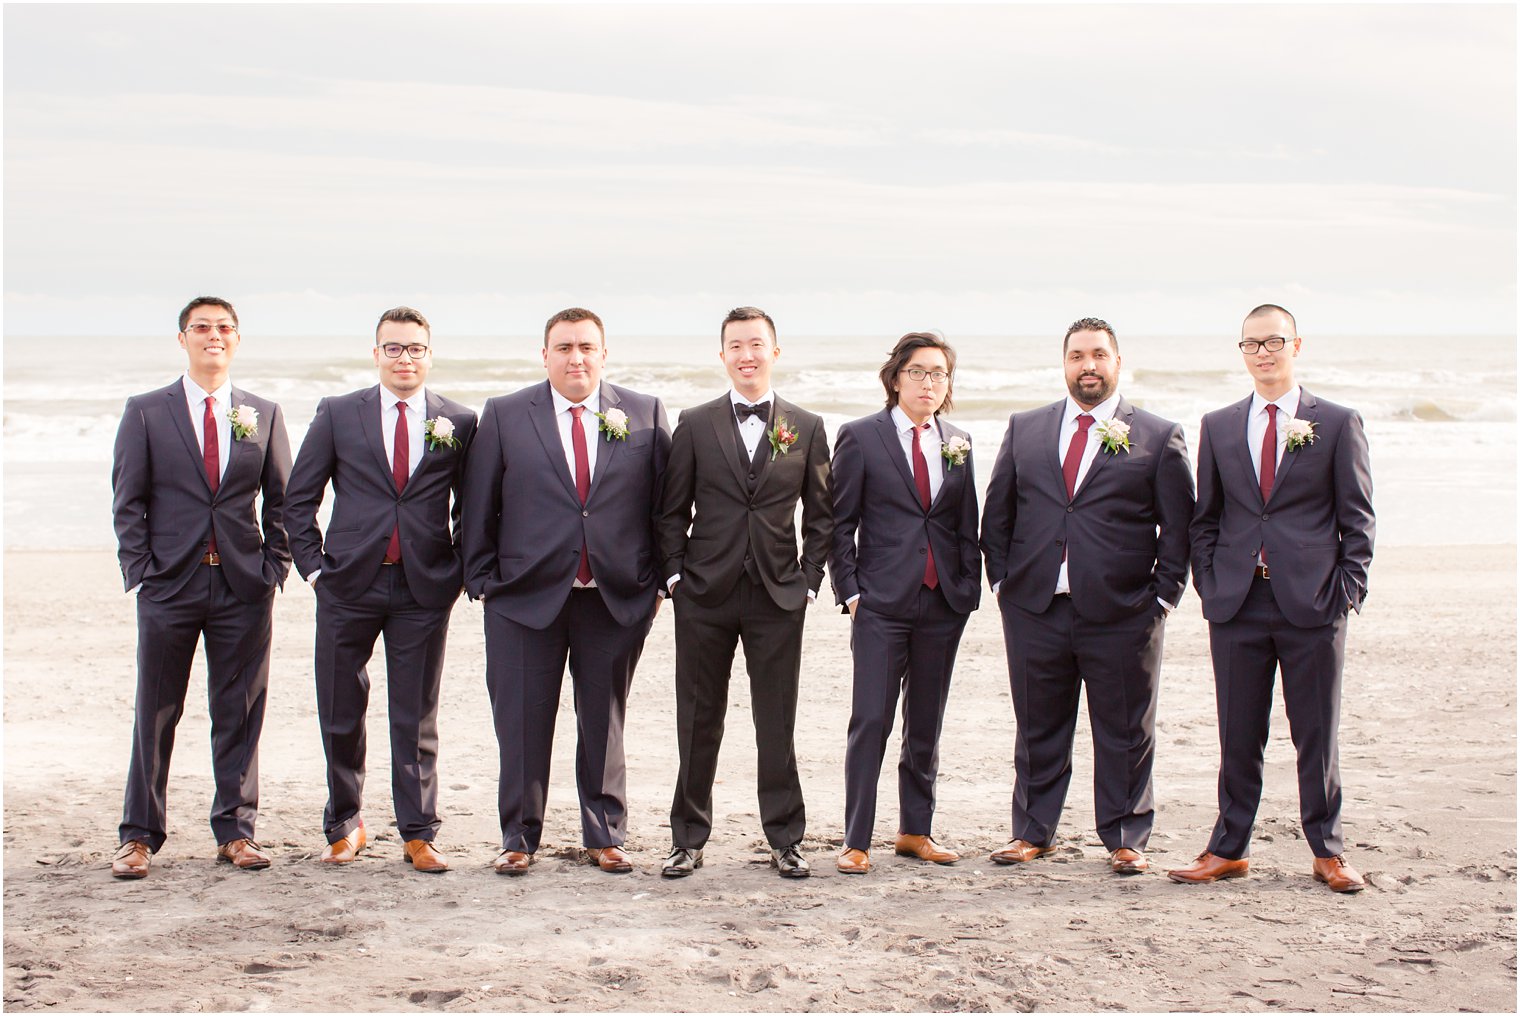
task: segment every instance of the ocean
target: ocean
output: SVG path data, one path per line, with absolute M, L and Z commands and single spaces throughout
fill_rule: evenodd
M 1343 336 L 1305 340 L 1295 373 L 1306 389 L 1362 412 L 1370 441 L 1379 545 L 1512 544 L 1516 539 L 1516 338 Z M 114 549 L 109 473 L 113 439 L 126 397 L 165 385 L 183 371 L 183 354 L 172 336 L 103 339 L 4 337 L 4 446 L 3 545 L 8 549 Z M 949 336 L 958 353 L 952 420 L 972 433 L 983 491 L 1010 412 L 1047 404 L 1064 395 L 1059 337 Z M 1133 403 L 1183 424 L 1194 456 L 1202 413 L 1245 397 L 1251 386 L 1231 333 L 1216 338 L 1121 336 L 1121 392 Z M 233 383 L 282 404 L 294 452 L 320 398 L 376 383 L 369 335 L 349 337 L 245 337 L 234 361 Z M 783 337 L 772 383 L 780 395 L 824 416 L 831 440 L 839 424 L 880 409 L 884 401 L 876 373 L 897 336 Z M 716 337 L 612 337 L 604 379 L 662 397 L 674 423 L 678 410 L 712 399 L 727 388 Z M 437 337 L 429 387 L 473 407 L 544 378 L 538 337 Z

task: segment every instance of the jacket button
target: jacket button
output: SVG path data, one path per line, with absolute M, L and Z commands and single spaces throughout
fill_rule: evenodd
M 1067 513 L 1071 513 L 1074 512 L 1074 508 L 1070 506 L 1069 505 L 1066 509 Z
M 922 555 L 926 554 L 926 549 L 924 548 L 920 548 L 920 554 Z
M 1261 518 L 1264 522 L 1270 519 L 1270 513 L 1264 513 Z
M 748 473 L 748 480 L 753 481 L 756 477 L 754 473 L 750 473 L 749 475 Z
M 583 517 L 589 517 L 589 510 L 583 510 Z
M 1062 546 L 1064 541 L 1060 539 L 1056 539 L 1058 540 L 1055 540 L 1055 545 L 1058 546 Z

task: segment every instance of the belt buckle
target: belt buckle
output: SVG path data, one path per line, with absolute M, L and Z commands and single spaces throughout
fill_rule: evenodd
M 216 552 L 209 552 L 202 557 L 202 563 L 211 566 L 220 566 L 220 555 Z
M 1270 580 L 1270 576 L 1269 567 L 1263 563 L 1256 566 L 1256 574 L 1261 578 L 1265 580 Z

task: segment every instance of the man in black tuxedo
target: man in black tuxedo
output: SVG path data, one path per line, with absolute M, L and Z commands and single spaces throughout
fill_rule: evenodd
M 1244 321 L 1239 346 L 1256 388 L 1250 397 L 1204 416 L 1200 439 L 1197 509 L 1191 529 L 1193 575 L 1210 631 L 1221 745 L 1218 820 L 1206 850 L 1190 866 L 1167 873 L 1172 880 L 1191 884 L 1246 875 L 1251 833 L 1261 794 L 1275 671 L 1281 670 L 1283 698 L 1297 755 L 1301 819 L 1313 856 L 1313 877 L 1338 892 L 1359 892 L 1365 881 L 1344 859 L 1337 737 L 1347 617 L 1365 602 L 1375 527 L 1368 446 L 1358 412 L 1314 396 L 1295 382 L 1293 367 L 1302 345 L 1292 314 L 1271 304 L 1255 308 Z
M 142 878 L 166 837 L 166 789 L 175 729 L 182 712 L 196 643 L 204 639 L 216 790 L 210 819 L 220 859 L 242 869 L 266 869 L 272 859 L 254 840 L 258 803 L 258 745 L 264 715 L 271 645 L 273 596 L 289 571 L 290 557 L 283 520 L 290 451 L 279 405 L 230 385 L 230 365 L 241 339 L 233 305 L 216 297 L 197 297 L 180 313 L 178 341 L 188 357 L 185 375 L 164 388 L 129 398 L 116 438 L 112 472 L 114 521 L 126 589 L 137 590 L 138 672 L 133 738 L 123 815 L 111 873 L 118 878 Z
M 684 411 L 676 429 L 661 501 L 658 544 L 676 615 L 676 700 L 680 765 L 671 812 L 673 847 L 661 871 L 665 877 L 683 877 L 699 867 L 712 824 L 712 795 L 735 646 L 742 639 L 749 676 L 758 755 L 758 793 L 762 824 L 776 868 L 783 877 L 806 877 L 811 870 L 799 847 L 805 830 L 805 812 L 793 745 L 805 613 L 821 584 L 832 532 L 829 451 L 822 419 L 774 395 L 770 387 L 771 367 L 780 353 L 772 318 L 755 307 L 731 310 L 720 331 L 720 355 L 734 387 L 714 401 Z M 802 503 L 802 545 L 799 559 L 795 520 L 798 500 Z
M 424 387 L 432 364 L 430 326 L 420 311 L 400 306 L 380 315 L 372 353 L 380 384 L 320 402 L 297 458 L 288 489 L 290 541 L 295 565 L 316 593 L 315 680 L 330 794 L 322 821 L 327 843 L 320 860 L 337 864 L 353 861 L 368 839 L 361 812 L 366 756 L 366 717 L 370 685 L 367 668 L 377 638 L 384 633 L 394 808 L 406 858 L 421 872 L 442 872 L 448 865 L 432 845 L 440 822 L 437 812 L 437 713 L 449 616 L 463 583 L 458 534 L 464 457 L 477 422 L 473 411 Z M 316 517 L 329 482 L 334 490 L 333 513 L 324 538 Z
M 1154 821 L 1152 778 L 1155 744 L 1154 726 L 1165 619 L 1184 591 L 1194 490 L 1181 426 L 1130 405 L 1117 391 L 1121 362 L 1114 329 L 1100 319 L 1084 318 L 1071 325 L 1062 344 L 1068 398 L 1043 408 L 1013 414 L 990 480 L 981 531 L 988 574 L 1002 614 L 1016 724 L 1013 840 L 991 856 L 999 864 L 1026 863 L 1051 850 L 1070 779 L 1073 738 L 1081 689 L 1085 683 L 1094 742 L 1094 792 L 1097 829 L 1115 873 L 1134 875 L 1149 869 L 1144 853 Z
M 953 864 L 960 856 L 932 838 L 940 734 L 957 649 L 969 615 L 979 605 L 982 563 L 977 541 L 977 498 L 970 435 L 940 418 L 951 408 L 955 352 L 941 336 L 920 332 L 903 335 L 880 370 L 887 408 L 839 428 L 832 466 L 834 529 L 829 568 L 836 597 L 852 617 L 853 694 L 846 753 L 846 820 L 844 848 L 835 866 L 845 874 L 868 874 L 879 777 L 900 691 L 903 697 L 903 737 L 898 773 L 900 816 L 894 852 L 941 864 Z
M 464 524 L 465 584 L 469 595 L 484 601 L 487 678 L 500 754 L 499 813 L 503 847 L 493 867 L 506 876 L 526 873 L 541 842 L 556 712 L 567 659 L 573 684 L 578 730 L 576 765 L 583 843 L 588 861 L 613 874 L 633 870 L 625 850 L 627 806 L 623 735 L 626 704 L 638 658 L 659 605 L 654 517 L 671 441 L 665 409 L 658 398 L 600 381 L 608 350 L 602 320 L 588 309 L 571 308 L 555 314 L 545 325 L 543 358 L 548 380 L 487 401 L 466 469 Z

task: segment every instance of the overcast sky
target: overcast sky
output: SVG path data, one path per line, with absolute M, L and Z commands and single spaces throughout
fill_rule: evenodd
M 532 334 L 552 311 L 575 303 L 597 309 L 618 334 L 707 334 L 735 303 L 763 305 L 793 334 L 868 333 L 937 327 L 949 334 L 1051 334 L 1079 315 L 1103 315 L 1128 334 L 1232 334 L 1245 310 L 1264 300 L 1288 304 L 1305 334 L 1512 333 L 1516 326 L 1516 15 L 1513 6 L 625 6 L 7 6 L 4 10 L 5 334 L 163 334 L 188 296 L 213 292 L 237 303 L 246 333 L 336 334 L 366 331 L 382 308 L 410 302 L 452 334 Z

